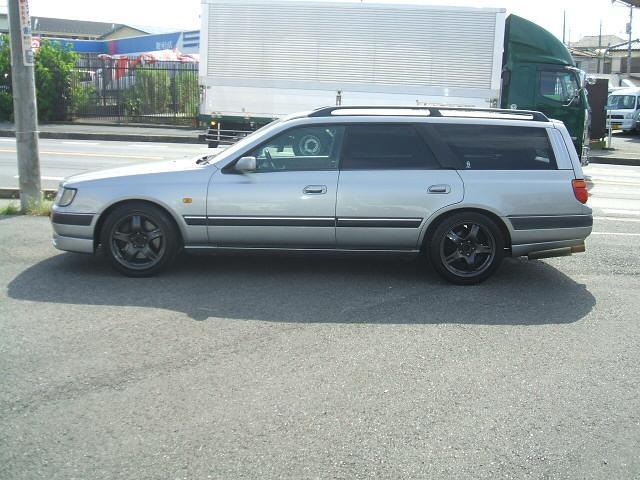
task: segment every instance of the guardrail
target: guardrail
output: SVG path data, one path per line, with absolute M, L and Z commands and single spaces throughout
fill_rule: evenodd
M 222 145 L 231 145 L 252 133 L 253 131 L 212 128 L 208 128 L 206 132 L 203 136 L 203 140 L 211 147 L 216 147 Z

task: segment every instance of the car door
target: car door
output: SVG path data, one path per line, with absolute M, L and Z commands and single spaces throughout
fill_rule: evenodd
M 440 168 L 433 154 L 415 125 L 410 123 L 389 124 L 360 124 L 347 126 L 341 161 L 336 210 L 336 239 L 338 248 L 392 249 L 413 250 L 417 248 L 422 227 L 427 219 L 441 208 L 461 201 L 463 197 L 463 183 L 456 170 Z
M 338 160 L 344 128 L 337 126 L 309 126 L 292 128 L 274 137 L 245 155 L 256 157 L 256 171 L 240 173 L 234 170 L 232 165 L 213 175 L 208 189 L 207 220 L 209 241 L 218 246 L 244 247 L 331 248 L 335 246 L 335 206 L 338 175 Z

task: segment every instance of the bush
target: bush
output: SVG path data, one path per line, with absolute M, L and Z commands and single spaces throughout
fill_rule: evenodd
M 39 120 L 44 121 L 55 120 L 59 121 L 67 119 L 67 106 L 71 104 L 73 99 L 72 78 L 78 55 L 68 47 L 63 46 L 58 42 L 54 42 L 43 39 L 35 57 L 35 78 Z
M 134 92 L 140 114 L 145 115 L 145 114 L 166 113 L 171 105 L 171 88 L 169 72 L 165 70 L 139 68 L 136 70 Z
M 199 106 L 199 95 L 198 78 L 196 72 L 190 71 L 178 72 L 176 76 L 175 75 L 177 113 L 190 117 L 197 117 Z

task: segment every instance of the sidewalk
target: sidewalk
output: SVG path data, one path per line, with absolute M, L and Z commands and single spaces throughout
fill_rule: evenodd
M 612 136 L 611 149 L 599 150 L 591 150 L 590 157 L 590 163 L 599 164 L 610 164 L 621 165 L 640 166 L 640 134 L 632 134 L 616 133 Z
M 97 140 L 108 141 L 126 141 L 172 143 L 203 143 L 198 137 L 204 133 L 204 129 L 196 129 L 180 127 L 169 127 L 120 125 L 86 124 L 66 123 L 68 124 L 43 124 L 39 126 L 39 137 L 45 139 Z M 15 137 L 15 126 L 10 123 L 0 123 L 0 137 Z

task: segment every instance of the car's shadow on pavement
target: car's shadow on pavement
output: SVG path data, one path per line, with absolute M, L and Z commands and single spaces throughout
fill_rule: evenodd
M 545 262 L 507 259 L 498 273 L 482 285 L 467 287 L 450 285 L 441 280 L 424 261 L 409 257 L 354 257 L 319 255 L 292 256 L 278 255 L 182 255 L 168 271 L 156 277 L 136 279 L 120 276 L 100 257 L 63 253 L 44 260 L 23 271 L 8 285 L 8 295 L 13 299 L 66 304 L 152 307 L 181 312 L 196 320 L 205 320 L 210 317 L 289 322 L 382 323 L 396 324 L 433 323 L 528 325 L 569 323 L 582 319 L 595 306 L 595 299 L 587 289 Z
M 168 271 L 158 277 L 135 279 L 121 276 L 113 271 L 102 258 L 66 253 L 47 259 L 25 270 L 9 284 L 8 293 L 11 298 L 32 301 L 92 305 L 116 305 L 161 308 L 185 313 L 194 320 L 204 320 L 210 317 L 292 322 L 378 323 L 438 323 L 531 325 L 574 322 L 584 317 L 595 306 L 595 299 L 584 287 L 545 262 L 507 259 L 497 275 L 480 285 L 465 287 L 450 285 L 441 280 L 424 261 L 409 257 L 353 257 L 318 255 L 307 256 L 261 255 L 182 255 Z

